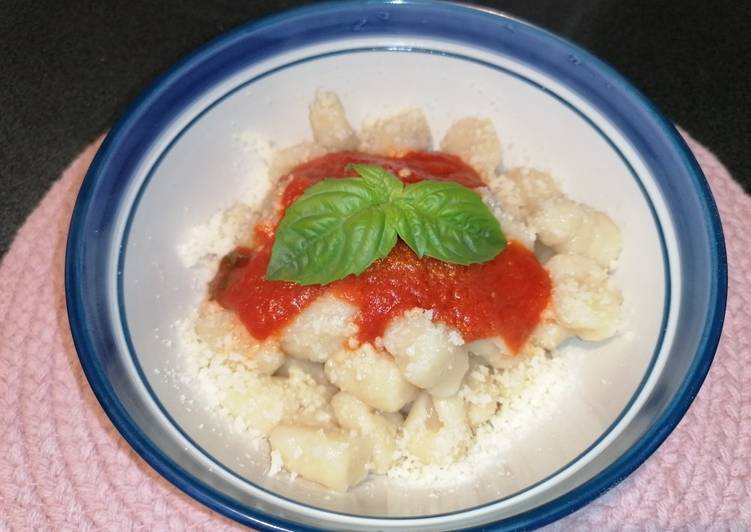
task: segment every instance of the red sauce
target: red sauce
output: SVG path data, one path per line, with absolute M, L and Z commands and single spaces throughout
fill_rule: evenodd
M 256 228 L 256 242 L 260 243 L 256 249 L 238 248 L 222 259 L 219 270 L 210 286 L 210 295 L 224 307 L 234 311 L 251 334 L 259 340 L 263 340 L 278 332 L 310 303 L 325 291 L 323 286 L 304 286 L 289 282 L 267 281 L 264 276 L 269 262 L 273 240 L 273 228 L 260 224 Z
M 388 256 L 372 265 L 358 277 L 351 276 L 333 283 L 330 288 L 336 294 L 361 308 L 356 320 L 360 328 L 359 337 L 360 341 L 372 341 L 382 335 L 391 319 L 414 307 L 433 310 L 435 318 L 457 329 L 466 341 L 500 335 L 514 352 L 518 349 L 537 324 L 540 314 L 547 304 L 551 286 L 550 279 L 533 253 L 520 244 L 512 242 L 494 259 L 485 263 L 468 266 L 447 263 L 427 257 L 419 259 L 407 245 L 400 241 Z
M 494 259 L 485 263 L 468 266 L 450 264 L 426 257 L 419 259 L 404 243 L 399 242 L 387 257 L 374 263 L 358 277 L 350 276 L 326 286 L 302 286 L 294 283 L 264 280 L 274 236 L 274 228 L 260 224 L 256 229 L 257 249 L 238 248 L 223 259 L 219 271 L 210 287 L 211 294 L 219 303 L 235 312 L 253 336 L 261 340 L 276 334 L 304 308 L 325 291 L 330 291 L 358 307 L 359 341 L 371 341 L 383 334 L 391 319 L 414 307 L 433 310 L 435 318 L 459 330 L 466 341 L 500 335 L 514 352 L 520 347 L 537 324 L 550 296 L 551 281 L 534 254 L 519 244 L 512 242 Z M 401 158 L 389 158 L 353 152 L 338 152 L 307 162 L 293 169 L 287 177 L 289 181 L 283 195 L 283 204 L 285 208 L 308 187 L 324 178 L 353 176 L 345 166 L 352 162 L 379 165 L 397 174 L 404 168 L 409 168 L 409 174 L 402 172 L 402 181 L 413 182 L 425 179 L 450 180 L 472 188 L 484 184 L 478 175 L 458 158 L 440 153 L 411 153 Z

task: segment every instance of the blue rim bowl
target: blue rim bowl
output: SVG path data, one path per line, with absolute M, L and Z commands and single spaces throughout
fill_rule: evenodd
M 65 266 L 66 296 L 72 334 L 84 371 L 99 402 L 120 433 L 147 463 L 180 489 L 207 506 L 240 523 L 267 530 L 300 529 L 305 526 L 271 514 L 224 494 L 167 455 L 144 431 L 133 413 L 146 407 L 129 395 L 121 360 L 112 354 L 116 348 L 117 304 L 110 301 L 113 253 L 120 246 L 116 215 L 139 160 L 181 110 L 237 69 L 292 49 L 351 35 L 412 35 L 452 39 L 527 63 L 584 97 L 632 143 L 654 175 L 676 224 L 683 273 L 680 288 L 685 295 L 680 303 L 678 332 L 672 350 L 693 355 L 669 358 L 663 375 L 672 394 L 661 398 L 660 414 L 639 439 L 599 472 L 569 492 L 542 505 L 493 523 L 499 529 L 537 528 L 577 510 L 624 479 L 655 451 L 684 415 L 707 374 L 719 340 L 724 317 L 727 285 L 727 267 L 721 223 L 709 187 L 694 157 L 672 124 L 637 90 L 609 66 L 578 47 L 546 31 L 494 11 L 456 4 L 418 1 L 374 1 L 317 4 L 247 24 L 216 39 L 179 62 L 140 97 L 107 136 L 83 181 L 71 220 Z

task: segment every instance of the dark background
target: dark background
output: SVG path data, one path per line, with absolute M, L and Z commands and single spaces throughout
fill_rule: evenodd
M 149 1 L 39 0 L 0 0 L 0 256 L 6 251 L 17 229 L 70 160 L 117 119 L 132 99 L 181 56 L 228 29 L 258 17 L 310 2 L 288 1 L 176 0 Z M 612 64 L 659 105 L 666 115 L 712 149 L 747 190 L 751 190 L 751 159 L 747 155 L 751 139 L 751 2 L 744 0 L 509 0 L 477 2 L 533 22 L 571 39 Z

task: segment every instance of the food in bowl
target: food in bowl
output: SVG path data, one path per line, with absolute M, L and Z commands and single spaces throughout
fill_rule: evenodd
M 469 116 L 453 122 L 435 152 L 427 121 L 419 108 L 365 122 L 358 132 L 350 124 L 336 93 L 319 91 L 308 112 L 314 141 L 275 151 L 268 166 L 268 176 L 252 176 L 273 181 L 272 192 L 259 206 L 237 205 L 220 214 L 180 250 L 187 262 L 210 261 L 215 272 L 197 316 L 182 324 L 187 367 L 214 407 L 240 431 L 254 434 L 270 443 L 270 474 L 283 470 L 341 492 L 375 474 L 405 479 L 435 478 L 436 471 L 450 472 L 502 437 L 510 416 L 527 416 L 535 407 L 523 393 L 549 374 L 566 370 L 555 359 L 556 346 L 572 336 L 588 341 L 606 340 L 618 332 L 622 295 L 610 279 L 622 246 L 619 229 L 606 214 L 565 196 L 550 175 L 532 168 L 503 169 L 501 144 L 491 120 Z

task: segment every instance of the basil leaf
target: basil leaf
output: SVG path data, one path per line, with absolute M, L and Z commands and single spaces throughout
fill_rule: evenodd
M 287 210 L 277 229 L 266 278 L 270 280 L 291 281 L 306 285 L 328 283 L 363 271 L 376 260 L 385 257 L 396 243 L 398 234 L 420 257 L 427 255 L 443 261 L 466 265 L 491 260 L 507 243 L 497 220 L 474 191 L 452 182 L 438 181 L 424 181 L 405 187 L 397 177 L 384 169 L 373 165 L 350 164 L 360 177 L 324 180 L 307 189 Z
M 493 259 L 506 245 L 506 240 L 499 223 L 478 195 L 472 190 L 452 182 L 422 181 L 407 187 L 396 203 L 398 211 L 397 233 L 419 257 L 426 255 L 440 260 L 464 265 L 483 262 Z
M 403 186 L 399 180 L 391 174 L 384 176 L 379 173 L 368 173 L 368 178 L 330 179 L 324 180 L 307 189 L 287 210 L 277 229 L 276 236 L 266 274 L 266 279 L 290 281 L 305 285 L 328 283 L 363 271 L 375 260 L 386 256 L 397 241 L 395 211 L 390 204 L 392 196 L 400 193 Z
M 355 170 L 369 186 L 388 195 L 389 199 L 393 200 L 399 197 L 402 193 L 404 186 L 402 182 L 396 176 L 384 169 L 375 165 L 359 164 L 352 163 L 347 166 Z

